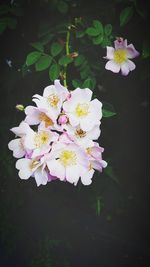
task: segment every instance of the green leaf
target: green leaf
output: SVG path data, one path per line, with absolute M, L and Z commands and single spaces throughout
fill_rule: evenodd
M 26 62 L 27 66 L 29 66 L 33 64 L 37 61 L 39 61 L 37 60 L 41 57 L 41 53 L 37 51 L 33 51 L 35 52 L 32 52 L 27 55 Z
M 101 44 L 101 45 L 103 48 L 107 46 L 111 46 L 112 43 L 109 37 L 105 36 L 104 35 L 102 43 Z
M 150 56 L 150 41 L 146 40 L 145 39 L 143 43 L 142 56 L 144 58 L 146 58 Z
M 123 26 L 127 24 L 132 17 L 133 15 L 133 8 L 134 7 L 130 6 L 128 7 L 127 7 L 121 11 L 120 18 L 120 26 Z
M 53 44 L 52 42 L 51 49 L 51 53 L 53 57 L 54 55 L 54 57 L 58 55 L 63 49 L 63 46 L 60 44 L 56 42 L 54 42 Z
M 93 20 L 93 24 L 98 33 L 99 34 L 103 34 L 103 26 L 101 22 L 97 20 Z
M 76 34 L 77 39 L 78 38 L 82 38 L 85 34 L 85 32 L 83 31 L 77 31 Z
M 81 82 L 81 81 L 77 79 L 73 79 L 75 80 L 72 80 L 72 84 L 74 87 L 75 88 L 79 87 L 80 88 L 82 83 Z
M 0 34 L 2 34 L 5 30 L 7 26 L 8 25 L 4 22 L 0 22 Z
M 98 35 L 100 36 L 94 37 L 92 41 L 93 41 L 93 44 L 98 45 L 102 43 L 103 41 L 103 35 Z
M 59 65 L 55 63 L 56 64 L 52 64 L 49 70 L 49 76 L 51 80 L 52 81 L 53 81 L 58 78 L 60 73 L 60 69 Z
M 48 55 L 42 55 L 39 59 L 35 64 L 35 67 L 36 71 L 42 71 L 48 68 L 50 65 L 52 61 L 52 57 Z
M 107 117 L 111 117 L 115 115 L 116 115 L 116 113 L 114 109 L 113 105 L 109 104 L 110 103 L 103 102 L 102 112 L 103 116 L 104 117 L 109 118 Z
M 64 66 L 67 65 L 73 61 L 74 60 L 70 57 L 66 55 L 64 56 L 62 56 L 59 60 L 59 64 Z
M 95 36 L 99 35 L 100 31 L 99 33 L 99 30 L 93 27 L 90 27 L 86 29 L 86 33 L 90 36 Z
M 54 34 L 49 33 L 45 35 L 45 36 L 41 38 L 40 42 L 44 45 L 45 45 L 51 41 L 53 39 L 54 35 Z
M 9 17 L 8 19 L 7 17 L 7 24 L 8 28 L 13 29 L 15 29 L 17 24 L 17 20 L 14 18 Z
M 112 33 L 112 25 L 111 24 L 107 24 L 106 26 L 105 24 L 104 31 L 107 37 L 108 36 Z
M 82 85 L 82 88 L 85 88 L 94 89 L 95 82 L 94 79 L 88 78 L 87 78 Z
M 8 13 L 10 9 L 8 5 L 4 4 L 0 5 L 0 15 L 7 14 Z
M 75 66 L 77 67 L 81 65 L 85 59 L 86 58 L 82 55 L 79 55 L 79 56 L 75 58 L 74 63 Z
M 60 13 L 65 14 L 68 12 L 68 4 L 64 1 L 60 0 L 57 4 L 57 9 L 58 9 Z
M 44 52 L 44 47 L 42 43 L 40 42 L 37 42 L 29 44 L 34 48 L 40 51 L 40 52 Z

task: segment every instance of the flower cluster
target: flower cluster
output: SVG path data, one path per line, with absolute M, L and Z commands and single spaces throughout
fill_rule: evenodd
M 96 141 L 100 135 L 100 122 L 102 115 L 102 103 L 97 99 L 92 100 L 92 92 L 89 88 L 83 89 L 78 88 L 73 91 L 69 92 L 68 89 L 61 85 L 59 80 L 55 80 L 53 85 L 48 86 L 45 88 L 42 96 L 37 94 L 33 96 L 33 101 L 37 106 L 27 106 L 24 111 L 26 115 L 25 120 L 21 122 L 19 126 L 11 129 L 11 131 L 18 137 L 8 143 L 8 148 L 13 151 L 13 156 L 18 159 L 16 163 L 16 167 L 19 171 L 19 177 L 22 179 L 27 179 L 30 177 L 34 177 L 37 185 L 46 185 L 50 181 L 57 179 L 69 182 L 76 185 L 80 179 L 83 184 L 87 185 L 91 184 L 93 175 L 96 170 L 102 171 L 108 164 L 102 158 L 102 153 L 104 150 Z
M 115 73 L 117 73 L 121 70 L 122 75 L 127 76 L 129 72 L 134 70 L 136 66 L 135 65 L 130 59 L 132 59 L 138 56 L 139 56 L 139 52 L 134 48 L 133 44 L 127 45 L 127 39 L 120 38 L 122 37 L 118 38 L 114 41 L 114 46 L 115 48 L 107 46 L 107 55 L 105 58 L 109 60 L 106 64 L 105 67 L 105 69 L 109 70 Z

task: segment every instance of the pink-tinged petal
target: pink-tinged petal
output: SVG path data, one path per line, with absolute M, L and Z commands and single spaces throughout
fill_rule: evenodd
M 19 138 L 20 139 L 15 139 L 9 142 L 8 147 L 9 149 L 13 151 L 13 156 L 16 158 L 20 158 L 24 156 L 25 155 L 25 151 L 21 143 L 21 139 Z
M 128 58 L 130 58 L 131 59 L 136 57 L 139 56 L 140 53 L 137 51 L 133 45 L 134 44 L 131 44 L 127 46 L 127 54 Z
M 43 173 L 41 168 L 38 168 L 34 173 L 35 180 L 37 184 L 37 186 L 44 185 L 46 185 L 48 180 L 48 176 L 44 173 Z
M 118 73 L 120 70 L 120 65 L 116 63 L 112 60 L 111 60 L 107 62 L 105 66 L 105 69 L 109 70 L 115 73 Z
M 112 47 L 108 46 L 106 47 L 107 49 L 107 54 L 105 58 L 111 60 L 114 58 L 114 48 Z
M 53 176 L 49 173 L 48 174 L 48 182 L 50 182 L 54 180 L 57 180 L 58 178 L 59 177 Z
M 127 61 L 121 65 L 121 71 L 122 75 L 127 76 L 130 70 L 129 66 Z
M 69 95 L 69 92 L 67 88 L 61 85 L 59 80 L 55 80 L 54 83 L 56 90 L 57 88 L 58 95 L 59 93 L 62 97 L 63 102 Z
M 47 97 L 51 94 L 55 93 L 56 89 L 55 91 L 55 86 L 53 85 L 49 85 L 51 86 L 47 86 L 44 90 L 43 95 L 45 97 Z
M 136 65 L 130 60 L 128 60 L 128 62 L 127 60 L 128 66 L 131 72 L 132 71 L 136 68 Z
M 127 39 L 123 40 L 123 38 L 118 38 L 118 39 L 114 41 L 114 45 L 116 50 L 119 49 L 123 49 L 127 47 Z
M 92 178 L 94 174 L 94 170 L 92 169 L 88 171 L 87 171 L 81 175 L 81 181 L 83 185 L 90 185 L 92 182 Z
M 25 119 L 25 123 L 26 122 L 30 125 L 35 125 L 39 123 L 40 123 L 39 115 L 41 112 L 38 108 L 31 106 L 27 106 L 25 109 L 25 114 L 27 115 Z
M 101 161 L 91 161 L 92 167 L 97 170 L 101 172 L 102 172 L 102 168 L 106 168 L 107 166 L 107 162 L 103 160 L 99 160 Z
M 77 184 L 77 183 L 79 179 L 79 166 L 75 165 L 76 166 L 67 166 L 66 171 L 66 179 L 68 182 Z
M 16 163 L 16 167 L 19 171 L 19 176 L 21 179 L 25 179 L 25 180 L 29 178 L 32 174 L 32 172 L 29 166 L 30 166 L 30 162 L 32 162 L 28 159 L 24 159 L 26 158 L 22 159 L 19 159 Z
M 69 118 L 69 120 L 70 124 L 74 127 L 78 126 L 79 122 L 79 120 L 72 114 L 68 114 Z
M 100 130 L 99 125 L 98 127 L 97 125 L 93 127 L 91 131 L 87 132 L 87 136 L 89 139 L 96 140 L 99 138 L 101 130 L 100 132 Z
M 65 169 L 63 165 L 58 162 L 60 161 L 56 160 L 49 160 L 51 161 L 47 161 L 47 165 L 51 175 L 54 176 L 58 177 L 59 179 L 63 181 L 65 178 Z
M 20 136 L 21 137 L 26 134 L 26 133 L 30 127 L 29 126 L 26 122 L 22 121 L 18 127 L 14 127 L 10 129 L 16 136 Z
M 72 98 L 76 98 L 81 100 L 85 102 L 87 101 L 87 102 L 91 101 L 92 96 L 93 92 L 88 88 L 83 89 L 85 90 L 79 88 L 75 89 L 72 93 Z

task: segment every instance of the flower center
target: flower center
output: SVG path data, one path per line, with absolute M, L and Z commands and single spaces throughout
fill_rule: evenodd
M 49 95 L 47 99 L 49 104 L 51 104 L 49 105 L 55 108 L 57 108 L 58 102 L 60 101 L 59 97 L 55 94 L 50 94 L 52 95 Z
M 114 61 L 119 64 L 120 64 L 127 60 L 127 53 L 125 49 L 117 49 L 114 53 Z
M 35 146 L 39 148 L 40 147 L 48 143 L 49 141 L 49 134 L 45 131 L 41 131 L 41 132 L 36 134 L 34 139 L 35 145 Z
M 32 170 L 37 167 L 37 166 L 39 163 L 40 162 L 36 160 L 32 160 L 30 164 L 30 169 Z
M 85 137 L 86 136 L 86 132 L 84 131 L 80 128 L 78 128 L 75 133 L 76 136 L 80 138 Z
M 73 151 L 69 150 L 66 150 L 62 151 L 60 155 L 59 160 L 64 167 L 74 165 L 76 165 L 77 157 L 76 158 L 76 153 Z
M 44 121 L 45 123 L 45 124 L 46 129 L 49 125 L 50 126 L 54 124 L 52 120 L 43 112 L 42 111 L 39 115 L 39 119 L 40 121 Z
M 82 117 L 87 116 L 87 115 L 89 112 L 89 105 L 86 103 L 81 104 L 79 103 L 76 107 L 75 112 L 77 117 Z

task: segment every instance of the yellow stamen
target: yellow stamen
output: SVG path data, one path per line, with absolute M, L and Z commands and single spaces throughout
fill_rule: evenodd
M 80 128 L 76 130 L 75 135 L 80 138 L 85 137 L 86 136 L 86 132 L 81 129 L 82 128 Z
M 45 122 L 45 126 L 47 129 L 48 126 L 52 126 L 54 124 L 52 120 L 43 112 L 42 111 L 39 115 L 39 119 L 40 121 L 44 121 Z
M 79 103 L 76 107 L 75 112 L 77 117 L 82 117 L 87 116 L 87 115 L 89 112 L 89 105 L 86 103 L 79 104 L 81 103 Z
M 34 140 L 35 144 L 35 146 L 39 148 L 40 147 L 43 145 L 47 144 L 49 141 L 49 136 L 48 132 L 44 131 L 39 132 L 41 133 L 36 133 Z
M 115 49 L 114 56 L 114 61 L 119 64 L 120 64 L 126 61 L 127 59 L 127 51 L 124 49 L 117 49 L 116 51 Z
M 49 95 L 47 99 L 49 104 L 51 104 L 49 105 L 55 108 L 57 108 L 58 102 L 60 101 L 59 97 L 55 94 L 50 94 L 52 95 Z
M 40 162 L 36 160 L 32 160 L 30 164 L 30 169 L 32 170 L 37 167 L 37 166 L 39 163 Z
M 76 153 L 73 151 L 69 150 L 65 150 L 61 152 L 59 159 L 60 162 L 64 167 L 69 166 L 76 165 L 77 157 L 76 158 Z

